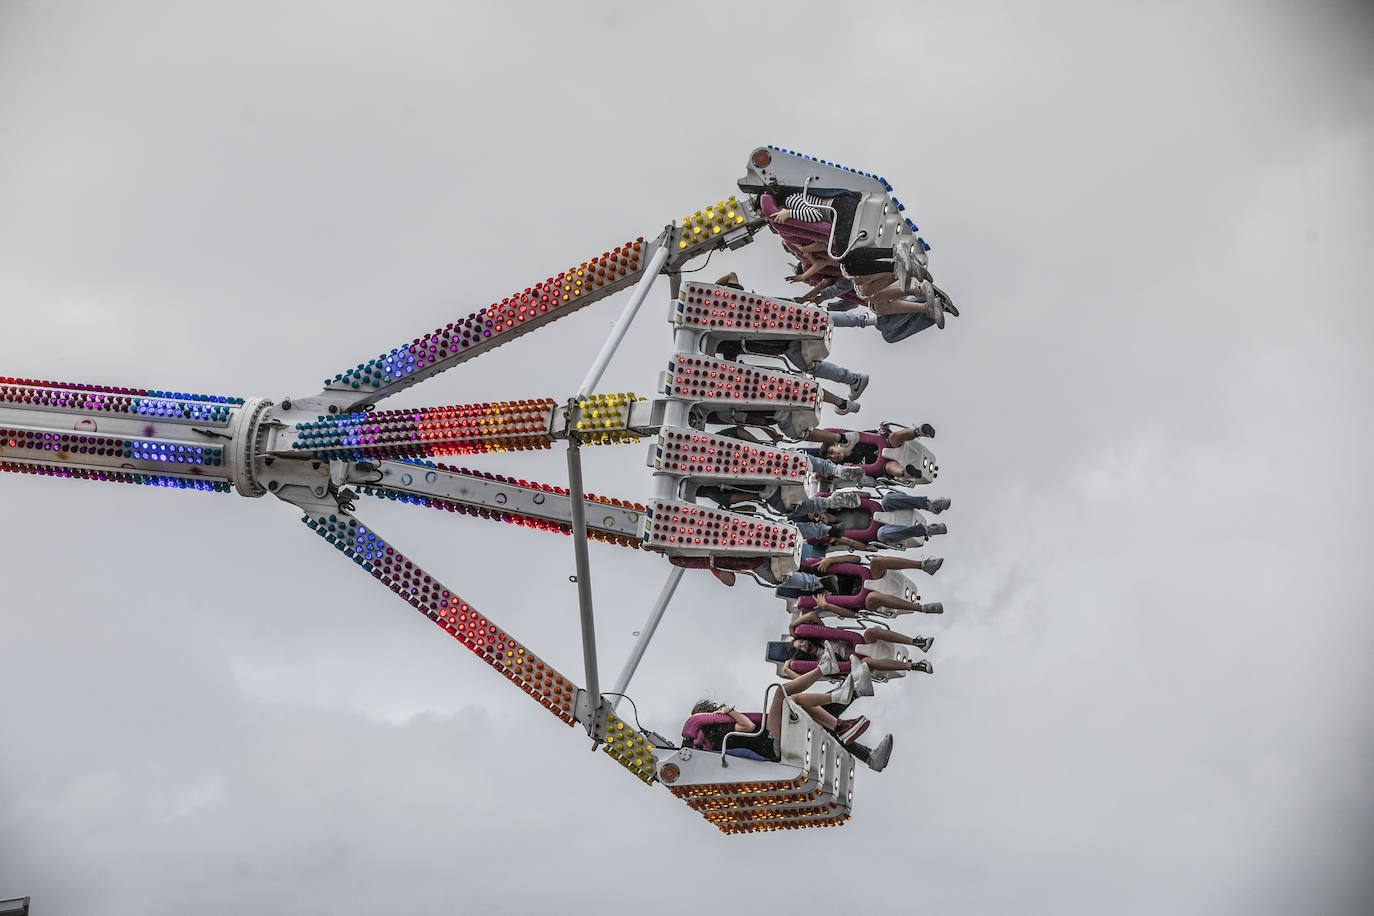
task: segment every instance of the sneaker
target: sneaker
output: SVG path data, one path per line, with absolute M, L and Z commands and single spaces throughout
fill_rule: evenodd
M 943 606 L 941 602 L 929 602 L 921 605 L 920 613 L 935 614 L 943 614 Z
M 831 692 L 830 695 L 831 702 L 842 706 L 847 706 L 853 702 L 856 696 L 855 686 L 852 678 L 846 678 L 842 684 Z
M 943 563 L 943 558 L 926 558 L 922 563 L 921 567 L 926 574 L 934 575 L 941 567 Z
M 893 735 L 888 734 L 871 750 L 867 764 L 874 772 L 881 772 L 886 766 L 890 758 L 894 742 Z
M 850 744 L 863 734 L 871 724 L 865 715 L 851 719 L 839 719 L 833 733 L 844 744 Z
M 948 295 L 942 290 L 932 284 L 932 292 L 941 302 L 943 310 L 949 315 L 953 317 L 959 317 L 959 312 Z
M 913 640 L 913 644 L 923 652 L 928 652 L 933 645 L 934 637 L 926 637 Z
M 914 663 L 911 670 L 918 671 L 929 674 L 933 674 L 933 667 L 929 661 L 924 659 Z
M 824 649 L 821 657 L 818 661 L 818 666 L 823 676 L 831 676 L 839 673 L 839 663 L 833 649 L 827 644 Z
M 862 493 L 855 491 L 834 494 L 828 498 L 828 504 L 830 508 L 859 508 L 863 497 Z M 849 466 L 857 469 L 862 472 L 861 466 Z
M 859 432 L 848 431 L 840 433 L 840 445 L 849 450 L 858 445 L 861 440 Z
M 839 405 L 835 405 L 835 412 L 839 415 L 845 415 L 859 412 L 861 406 L 854 398 L 842 400 Z
M 859 696 L 874 696 L 874 685 L 870 670 L 866 664 L 858 663 L 851 666 L 851 675 L 849 680 L 853 683 L 854 692 Z
M 859 327 L 874 327 L 878 316 L 869 309 L 861 308 L 854 310 L 860 321 Z
M 818 577 L 821 590 L 834 594 L 839 592 L 839 581 L 837 576 L 833 575 L 822 575 Z
M 861 483 L 864 477 L 864 468 L 860 465 L 846 465 L 840 468 L 839 472 L 836 476 L 837 481 L 849 483 Z
M 926 536 L 942 535 L 947 534 L 947 528 L 945 523 L 928 523 L 923 526 Z
M 917 438 L 922 437 L 933 438 L 936 434 L 934 427 L 928 423 L 923 423 L 917 429 Z
M 950 507 L 952 501 L 948 498 L 928 498 L 926 508 L 927 510 L 937 514 L 942 512 Z
M 851 401 L 859 398 L 866 389 L 870 380 L 869 374 L 859 373 L 856 381 L 850 384 L 850 391 L 849 398 Z

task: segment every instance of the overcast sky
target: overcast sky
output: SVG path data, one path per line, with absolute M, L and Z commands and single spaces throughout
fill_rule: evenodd
M 2 475 L 0 497 L 0 896 L 33 895 L 35 914 L 582 912 L 865 909 L 877 901 L 942 913 L 1368 913 L 1374 896 L 1374 759 L 1369 468 L 1374 332 L 1367 268 L 1374 232 L 1374 20 L 1359 3 L 774 4 L 756 12 L 741 5 L 0 3 L 0 375 L 243 396 L 308 395 L 324 378 L 729 194 L 753 146 L 769 142 L 886 175 L 933 246 L 931 267 L 964 316 L 894 347 L 863 330 L 836 333 L 836 361 L 874 373 L 860 418 L 933 422 L 947 511 L 946 564 L 924 591 L 948 611 L 906 625 L 936 639 L 933 676 L 894 683 L 863 709 L 897 744 L 889 769 L 858 775 L 854 819 L 842 829 L 726 838 L 661 788 L 646 788 L 308 532 L 275 500 Z M 361 517 L 578 682 L 583 681 L 568 538 L 366 500 Z M 672 735 L 698 696 L 756 705 L 770 676 L 761 645 L 786 627 L 781 602 L 743 583 L 733 591 L 690 573 L 631 690 L 644 725 Z M 398 396 L 398 406 L 571 394 L 624 300 L 621 296 Z M 613 681 L 668 567 L 659 556 L 593 545 L 602 684 Z M 670 346 L 661 284 L 601 388 L 649 394 Z M 642 447 L 587 450 L 589 490 L 641 501 L 652 489 Z M 712 259 L 763 292 L 784 292 L 782 249 L 763 235 L 748 249 Z M 566 481 L 561 452 L 460 462 L 555 483 Z

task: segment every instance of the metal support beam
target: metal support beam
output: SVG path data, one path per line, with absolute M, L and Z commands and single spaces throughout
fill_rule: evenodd
M 668 606 L 686 569 L 674 566 L 671 570 L 657 599 L 623 668 L 618 677 L 612 692 L 611 701 L 611 710 L 615 711 L 637 668 Z
M 575 559 L 586 685 L 591 702 L 592 721 L 586 723 L 589 734 L 596 738 L 596 722 L 601 702 L 598 672 L 589 559 L 587 545 L 587 532 L 580 451 L 580 445 L 576 436 L 570 436 L 567 453 L 571 507 L 572 536 Z
M 630 299 L 577 391 L 580 398 L 593 392 L 616 350 L 628 331 L 629 327 L 667 260 L 669 252 L 669 240 L 664 241 L 656 250 L 645 270 L 644 275 L 635 287 Z

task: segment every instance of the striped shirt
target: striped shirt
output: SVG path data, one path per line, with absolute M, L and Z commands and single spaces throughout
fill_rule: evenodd
M 802 222 L 816 223 L 823 222 L 830 222 L 832 218 L 829 208 L 830 199 L 809 196 L 801 192 L 791 194 L 787 197 L 784 206 L 790 213 L 790 218 Z

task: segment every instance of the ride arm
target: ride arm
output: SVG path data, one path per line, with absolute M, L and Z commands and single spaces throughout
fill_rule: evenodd
M 660 265 L 659 272 L 674 273 L 693 257 L 721 247 L 736 248 L 748 243 L 765 222 L 748 205 L 732 196 L 667 227 L 652 243 L 638 238 L 428 333 L 335 375 L 318 394 L 294 400 L 303 410 L 332 414 L 356 412 L 389 396 L 638 283 L 652 262 Z M 659 250 L 665 252 L 661 260 L 653 257 Z
M 572 681 L 365 525 L 353 514 L 325 500 L 294 498 L 289 500 L 305 511 L 301 521 L 365 572 L 395 593 L 564 723 L 584 725 L 602 743 L 602 750 L 647 784 L 655 782 L 655 758 L 651 741 L 612 714 L 606 702 L 593 709 L 589 695 Z

